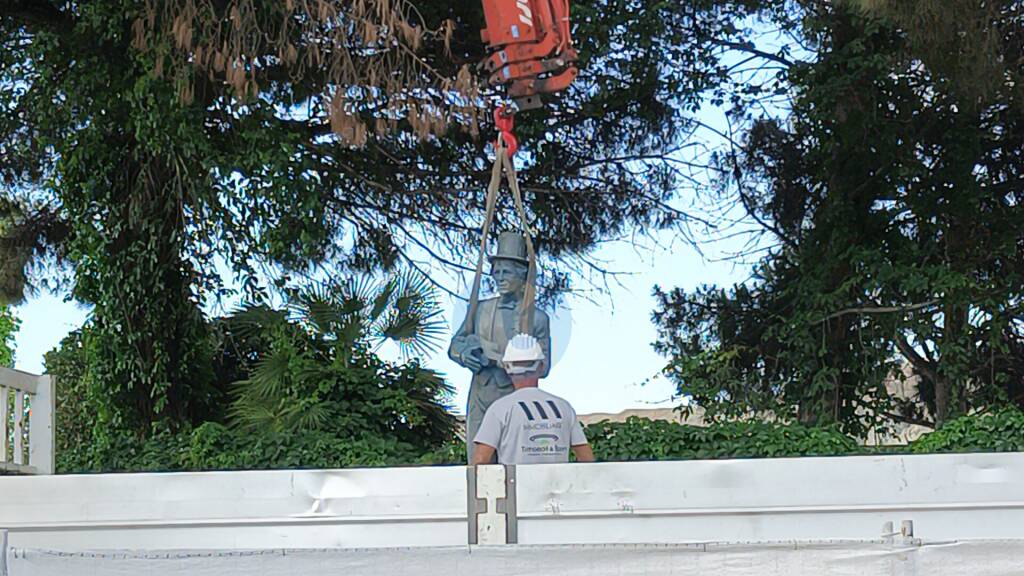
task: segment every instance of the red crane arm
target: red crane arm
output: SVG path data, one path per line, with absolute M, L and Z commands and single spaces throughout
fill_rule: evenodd
M 564 90 L 571 84 L 578 72 L 576 65 L 577 55 L 572 46 L 569 22 L 569 0 L 483 0 L 487 28 L 481 31 L 482 40 L 488 45 L 489 55 L 480 66 L 489 73 L 489 82 L 493 85 L 508 85 L 508 96 L 516 100 L 519 110 L 540 107 L 540 95 Z

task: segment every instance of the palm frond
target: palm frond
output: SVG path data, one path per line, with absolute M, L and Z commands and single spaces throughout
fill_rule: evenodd
M 297 312 L 301 320 L 309 324 L 319 336 L 333 336 L 337 330 L 337 326 L 341 318 L 346 314 L 343 310 L 336 295 L 325 285 L 316 285 L 301 293 L 296 302 L 294 308 Z
M 415 376 L 419 385 L 409 391 L 409 399 L 416 407 L 417 411 L 424 419 L 423 424 L 431 435 L 441 438 L 449 437 L 456 425 L 455 418 L 447 405 L 454 394 L 454 388 L 437 372 L 427 369 L 423 369 Z
M 378 327 L 378 337 L 396 342 L 404 358 L 429 355 L 437 351 L 442 343 L 446 332 L 446 324 L 440 310 L 426 311 L 407 311 L 393 310 Z
M 282 426 L 280 415 L 276 409 L 276 405 L 264 399 L 258 399 L 247 397 L 237 397 L 232 403 L 228 411 L 228 419 L 232 426 L 253 431 L 280 430 Z
M 348 317 L 340 326 L 337 333 L 337 344 L 343 348 L 351 348 L 361 341 L 365 340 L 368 334 L 368 328 L 361 317 Z
M 375 298 L 378 288 L 372 276 L 366 276 L 351 277 L 335 287 L 343 303 L 345 304 L 344 309 L 347 314 L 365 314 L 367 308 Z
M 440 308 L 440 303 L 437 297 L 437 292 L 426 276 L 415 270 L 408 270 L 397 277 L 398 287 L 398 293 L 402 296 L 410 299 L 412 305 L 424 308 Z
M 321 383 L 330 380 L 332 375 L 332 368 L 329 363 L 329 359 L 323 359 L 326 361 L 308 362 L 304 362 L 293 368 L 294 374 L 294 379 L 298 384 L 295 388 L 311 391 L 324 388 Z
M 391 280 L 394 287 L 392 305 L 386 314 L 382 316 L 375 326 L 376 337 L 396 342 L 404 357 L 431 354 L 439 348 L 443 341 L 447 326 L 434 290 L 424 276 L 414 272 L 408 272 Z
M 236 309 L 226 320 L 228 328 L 242 340 L 255 340 L 266 336 L 269 331 L 286 323 L 287 318 L 284 312 L 275 310 L 264 304 L 246 304 Z
M 295 427 L 300 430 L 311 430 L 322 429 L 329 423 L 331 411 L 328 403 L 321 401 L 296 404 L 296 408 L 293 412 Z
M 338 420 L 354 415 L 339 408 L 339 402 L 347 402 L 345 388 L 354 374 L 349 368 L 363 369 L 362 364 L 352 364 L 362 352 L 367 354 L 375 339 L 395 341 L 404 357 L 424 356 L 437 350 L 445 336 L 445 325 L 441 308 L 430 284 L 420 276 L 409 274 L 378 282 L 369 277 L 351 278 L 341 282 L 324 282 L 289 291 L 291 301 L 286 310 L 274 310 L 264 305 L 250 305 L 239 310 L 231 319 L 233 326 L 244 338 L 257 337 L 263 351 L 246 378 L 235 383 L 231 390 L 233 400 L 229 416 L 234 425 L 256 430 L 261 428 L 310 430 L 339 425 Z M 423 413 L 435 393 L 444 394 L 444 382 L 430 380 L 425 386 L 430 389 L 409 403 L 409 414 Z M 386 379 L 399 377 L 403 368 L 383 362 L 383 372 L 359 377 Z M 438 413 L 427 415 L 429 429 L 442 429 L 446 424 L 443 406 Z M 419 427 L 410 418 L 410 427 Z
M 376 323 L 392 301 L 392 298 L 398 288 L 398 284 L 394 279 L 390 279 L 379 286 L 373 299 L 372 306 L 367 313 L 369 323 Z
M 248 380 L 239 381 L 239 385 L 244 389 L 243 393 L 256 398 L 273 398 L 280 395 L 286 384 L 289 374 L 292 357 L 290 353 L 282 351 L 275 351 L 261 359 L 256 365 Z

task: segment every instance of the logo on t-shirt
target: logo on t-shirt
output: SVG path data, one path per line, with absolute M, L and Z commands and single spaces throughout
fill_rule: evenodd
M 522 454 L 527 455 L 559 454 L 566 451 L 565 447 L 559 445 L 560 436 L 552 433 L 541 433 L 528 436 L 529 444 L 521 446 Z
M 522 425 L 522 430 L 529 432 L 529 431 L 552 430 L 559 430 L 563 428 L 563 423 L 559 421 L 555 422 L 536 422 L 532 423 L 528 422 Z
M 559 454 L 568 452 L 568 448 L 564 446 L 560 446 L 550 441 L 546 441 L 541 445 L 521 446 L 521 450 L 524 455 L 534 455 Z
M 548 420 L 549 416 L 548 409 L 552 416 L 560 421 L 562 419 L 562 415 L 554 401 L 548 400 L 544 402 L 547 406 L 547 410 L 540 401 L 533 400 L 532 407 L 536 412 L 538 417 L 542 420 Z M 529 421 L 536 421 L 534 413 L 525 401 L 519 401 L 518 404 L 525 414 Z

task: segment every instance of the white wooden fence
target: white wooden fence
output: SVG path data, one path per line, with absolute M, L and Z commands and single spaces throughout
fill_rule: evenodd
M 39 376 L 7 368 L 0 367 L 0 473 L 47 475 L 54 473 L 55 464 L 54 459 L 55 400 L 53 377 L 47 375 Z

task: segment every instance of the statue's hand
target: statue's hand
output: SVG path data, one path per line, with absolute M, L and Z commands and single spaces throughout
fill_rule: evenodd
M 483 360 L 475 353 L 470 353 L 460 356 L 460 363 L 465 367 L 471 370 L 475 374 L 480 372 L 484 366 Z
M 458 363 L 476 373 L 480 372 L 487 363 L 484 353 L 481 339 L 476 334 L 471 334 L 466 336 L 458 346 L 456 351 L 457 361 Z

